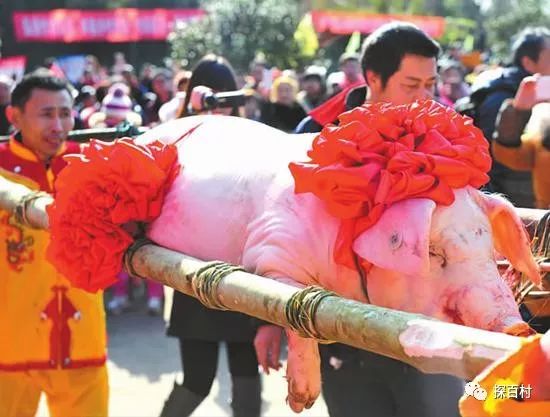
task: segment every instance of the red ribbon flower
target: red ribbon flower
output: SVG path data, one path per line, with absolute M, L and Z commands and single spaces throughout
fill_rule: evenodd
M 489 181 L 487 173 L 491 165 L 488 143 L 479 129 L 474 126 L 471 119 L 460 115 L 448 108 L 433 101 L 424 101 L 406 105 L 391 105 L 387 103 L 368 104 L 354 109 L 339 116 L 339 126 L 327 125 L 314 140 L 308 155 L 311 161 L 291 163 L 289 167 L 294 178 L 296 193 L 311 192 L 326 203 L 327 210 L 342 221 L 336 243 L 335 262 L 355 269 L 354 259 L 351 247 L 355 238 L 378 221 L 385 209 L 395 202 L 411 198 L 429 198 L 439 204 L 450 205 L 454 200 L 453 189 L 470 185 L 477 188 Z
M 55 202 L 47 209 L 50 221 L 51 239 L 47 254 L 49 259 L 56 267 L 74 286 L 93 292 L 107 287 L 116 281 L 116 275 L 121 271 L 123 254 L 133 241 L 132 236 L 121 226 L 131 221 L 150 222 L 160 214 L 165 194 L 178 172 L 177 149 L 174 145 L 165 145 L 158 141 L 144 146 L 135 144 L 131 138 L 123 138 L 110 143 L 93 140 L 85 147 L 82 154 L 67 156 L 68 165 L 61 172 L 56 182 Z

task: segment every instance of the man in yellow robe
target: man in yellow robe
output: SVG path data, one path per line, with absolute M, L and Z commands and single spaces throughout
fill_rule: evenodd
M 90 294 L 75 288 L 46 260 L 46 250 L 49 239 L 48 231 L 32 229 L 19 223 L 13 214 L 0 210 L 0 415 L 4 417 L 23 417 L 35 415 L 41 392 L 46 394 L 50 415 L 54 417 L 95 416 L 108 416 L 108 382 L 106 366 L 106 330 L 102 294 Z M 68 153 L 79 153 L 79 145 L 66 140 L 69 132 L 73 127 L 73 99 L 66 81 L 54 77 L 48 72 L 37 72 L 27 75 L 15 88 L 6 114 L 18 131 L 5 143 L 0 143 L 0 175 L 35 190 L 54 193 L 54 180 L 65 164 L 62 156 Z

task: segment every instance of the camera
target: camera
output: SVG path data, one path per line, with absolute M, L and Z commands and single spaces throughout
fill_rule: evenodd
M 202 110 L 212 110 L 217 108 L 221 108 L 236 107 L 244 106 L 246 98 L 246 93 L 240 89 L 235 91 L 224 92 L 216 93 L 211 92 L 203 94 L 202 101 Z

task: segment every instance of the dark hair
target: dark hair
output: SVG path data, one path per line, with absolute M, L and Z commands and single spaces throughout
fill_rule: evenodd
M 372 71 L 380 76 L 382 81 L 382 86 L 385 87 L 389 78 L 398 71 L 404 56 L 408 54 L 421 56 L 429 58 L 437 58 L 440 52 L 439 44 L 416 26 L 409 23 L 401 22 L 393 22 L 384 25 L 376 30 L 366 38 L 362 46 L 361 63 L 363 74 L 366 79 L 366 71 Z
M 59 91 L 66 90 L 72 98 L 72 93 L 71 88 L 66 80 L 57 77 L 47 70 L 37 70 L 24 76 L 22 80 L 15 87 L 11 95 L 11 102 L 12 106 L 24 109 L 24 107 L 30 98 L 34 89 L 41 89 L 51 91 Z
M 188 84 L 184 104 L 179 117 L 189 116 L 188 108 L 191 97 L 191 92 L 195 87 L 200 85 L 208 87 L 216 92 L 224 92 L 237 90 L 236 76 L 229 62 L 223 57 L 212 54 L 208 54 L 200 60 L 192 70 L 192 74 Z M 231 115 L 235 116 L 239 116 L 238 108 L 233 108 Z
M 319 83 L 320 87 L 320 94 L 325 95 L 326 93 L 327 88 L 326 81 L 323 75 L 317 72 L 313 72 L 313 71 L 309 72 L 307 70 L 302 79 L 302 83 L 308 80 L 315 80 Z
M 91 97 L 96 97 L 96 89 L 92 86 L 88 85 L 84 85 L 80 90 L 75 100 L 75 105 L 79 105 L 85 100 Z
M 550 39 L 550 29 L 543 27 L 528 27 L 515 36 L 512 47 L 513 65 L 523 68 L 522 61 L 521 63 L 523 57 L 527 57 L 536 62 L 538 61 L 540 53 L 544 47 L 545 41 L 546 39 Z

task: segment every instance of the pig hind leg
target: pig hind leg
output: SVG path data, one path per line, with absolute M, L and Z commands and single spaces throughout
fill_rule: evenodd
M 321 386 L 320 365 L 320 361 L 318 345 L 315 340 L 301 337 L 293 331 L 287 329 L 286 331 L 288 342 L 288 357 L 286 373 L 288 385 L 288 395 L 287 400 L 291 408 L 295 412 L 300 412 L 305 408 L 310 408 L 314 403 L 320 393 Z
M 300 253 L 300 248 L 288 243 L 292 240 L 285 234 L 289 229 L 280 225 L 276 216 L 266 216 L 261 221 L 255 224 L 245 246 L 243 253 L 242 264 L 245 269 L 259 275 L 299 288 L 303 288 L 309 283 L 314 283 L 306 268 L 298 262 L 308 258 Z M 287 400 L 293 411 L 299 412 L 306 408 L 310 408 L 318 397 L 321 389 L 320 356 L 317 342 L 312 339 L 300 337 L 296 332 L 286 328 L 288 343 L 288 355 L 286 373 L 288 385 L 288 395 Z
M 308 409 L 312 407 L 320 393 L 321 387 L 320 362 L 320 356 L 317 342 L 313 339 L 300 337 L 296 332 L 289 329 L 285 329 L 288 342 L 288 355 L 287 360 L 286 375 L 288 386 L 288 394 L 287 401 L 294 412 L 301 412 L 304 408 Z M 298 288 L 305 288 L 304 284 L 295 281 L 272 272 L 265 274 L 259 274 Z

